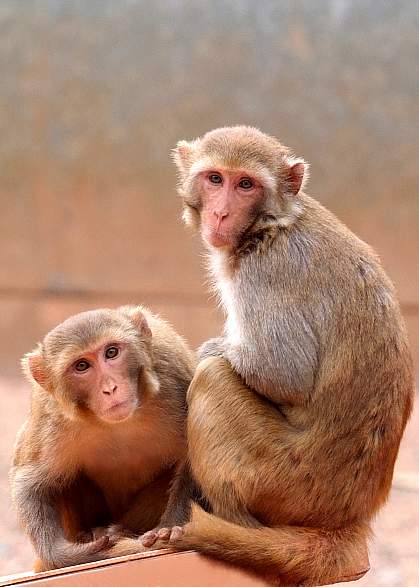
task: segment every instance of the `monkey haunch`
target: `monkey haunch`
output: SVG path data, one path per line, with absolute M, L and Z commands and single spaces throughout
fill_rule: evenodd
M 142 533 L 156 526 L 166 506 L 169 488 L 177 461 L 185 456 L 184 426 L 186 411 L 185 395 L 194 370 L 194 357 L 184 342 L 169 325 L 144 308 L 126 306 L 115 310 L 105 309 L 91 311 L 73 316 L 52 330 L 35 350 L 24 357 L 22 366 L 33 388 L 30 416 L 18 435 L 11 475 L 13 497 L 20 518 L 40 559 L 36 566 L 37 571 L 141 551 L 141 542 L 126 535 Z M 109 525 L 118 523 L 120 528 Z
M 185 222 L 198 228 L 208 249 L 210 269 L 227 317 L 223 336 L 205 343 L 199 357 L 212 357 L 200 365 L 188 393 L 188 430 L 192 473 L 212 507 L 213 516 L 194 506 L 191 524 L 172 542 L 180 549 L 194 548 L 292 582 L 315 584 L 353 574 L 363 552 L 371 518 L 388 497 L 398 447 L 412 404 L 413 378 L 405 330 L 393 288 L 372 249 L 351 233 L 335 216 L 301 191 L 307 175 L 307 165 L 274 139 L 248 126 L 214 130 L 192 143 L 180 142 L 174 154 L 179 170 Z

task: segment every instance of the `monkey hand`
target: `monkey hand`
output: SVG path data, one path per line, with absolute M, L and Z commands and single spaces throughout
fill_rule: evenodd
M 106 554 L 116 543 L 118 540 L 105 534 L 100 537 L 86 542 L 71 542 L 64 539 L 56 542 L 48 557 L 43 560 L 38 559 L 35 565 L 35 571 L 40 572 L 54 569 L 64 567 L 96 561 L 104 558 Z
M 169 543 L 179 538 L 184 532 L 184 528 L 180 526 L 174 526 L 172 527 L 168 527 L 156 528 L 152 530 L 147 532 L 140 537 L 141 543 L 146 547 L 150 547 L 154 545 L 158 540 L 160 541 Z
M 225 342 L 223 337 L 219 337 L 210 339 L 201 345 L 198 350 L 197 353 L 198 360 L 201 361 L 209 357 L 220 357 L 224 355 L 225 349 Z
M 87 543 L 96 541 L 104 537 L 109 537 L 111 545 L 117 542 L 119 539 L 130 536 L 133 536 L 133 534 L 124 530 L 122 526 L 118 524 L 115 524 L 104 527 L 97 527 L 87 531 L 79 533 L 77 536 L 77 542 Z

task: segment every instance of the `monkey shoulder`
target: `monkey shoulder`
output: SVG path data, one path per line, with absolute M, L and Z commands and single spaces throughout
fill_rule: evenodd
M 14 493 L 17 487 L 23 486 L 37 488 L 59 489 L 68 485 L 77 474 L 78 468 L 73 465 L 73 459 L 66 456 L 66 445 L 63 441 L 63 436 L 52 433 L 51 439 L 46 440 L 45 435 L 40 435 L 26 422 L 18 433 L 10 472 L 10 476 Z
M 57 440 L 65 436 L 65 431 L 71 426 L 66 418 L 57 407 L 57 400 L 51 395 L 40 388 L 32 393 L 30 411 L 26 420 L 18 432 L 16 437 L 15 448 L 15 455 L 18 455 L 25 460 L 38 460 L 43 458 L 43 452 L 53 452 L 57 444 Z
M 171 324 L 157 315 L 152 313 L 148 309 L 142 308 L 152 333 L 152 345 L 155 352 L 160 352 L 165 353 L 168 359 L 172 358 L 173 360 L 180 359 L 183 364 L 193 371 L 194 367 L 194 354 L 183 337 L 177 332 Z
M 17 467 L 25 463 L 26 461 L 31 460 L 31 454 L 26 454 L 28 453 L 27 448 L 27 439 L 29 435 L 28 429 L 29 427 L 29 420 L 26 420 L 19 429 L 16 435 L 13 452 L 12 467 Z
M 394 287 L 384 270 L 374 249 L 357 236 L 331 212 L 323 207 L 320 203 L 304 194 L 303 199 L 305 212 L 289 230 L 282 231 L 270 251 L 268 261 L 271 265 L 271 271 L 265 280 L 259 280 L 263 288 L 275 288 L 282 294 L 280 302 L 292 300 L 295 307 L 303 308 L 307 319 L 315 325 L 315 320 L 327 330 L 327 326 L 340 315 L 351 314 L 352 318 L 362 315 L 364 319 L 374 321 L 376 314 L 386 313 L 390 319 L 392 314 L 398 314 L 398 305 Z

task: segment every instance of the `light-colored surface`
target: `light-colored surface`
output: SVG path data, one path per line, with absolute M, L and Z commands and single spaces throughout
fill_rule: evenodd
M 90 587 L 136 587 L 140 585 L 144 587 L 213 587 L 217 586 L 242 587 L 266 587 L 265 581 L 251 576 L 242 571 L 208 559 L 192 552 L 177 554 L 166 554 L 162 552 L 156 552 L 129 556 L 102 562 L 77 566 L 52 572 L 29 576 L 26 581 L 24 576 L 0 580 L 0 586 L 15 585 L 22 587 Z
M 0 587 L 15 585 L 22 587 L 28 586 L 37 587 L 98 587 L 115 585 L 127 587 L 136 587 L 139 583 L 143 586 L 154 587 L 208 587 L 228 585 L 230 587 L 267 587 L 272 583 L 236 567 L 208 558 L 192 551 L 183 553 L 175 553 L 162 550 L 137 554 L 40 573 L 24 573 L 19 575 L 0 577 Z M 351 577 L 362 576 L 368 568 L 367 561 L 364 561 L 356 573 L 352 572 Z M 298 587 L 298 585 L 280 582 L 282 587 Z M 349 581 L 342 576 L 341 582 Z

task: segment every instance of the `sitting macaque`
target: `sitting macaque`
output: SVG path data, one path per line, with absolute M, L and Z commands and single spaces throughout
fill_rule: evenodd
M 142 542 L 149 546 L 157 538 L 171 538 L 170 545 L 179 550 L 194 549 L 252 569 L 282 584 L 317 585 L 360 577 L 368 568 L 366 546 L 371 520 L 388 497 L 400 441 L 412 407 L 413 391 L 412 367 L 405 329 L 393 287 L 374 252 L 332 214 L 302 191 L 307 177 L 307 164 L 275 139 L 249 126 L 217 129 L 190 143 L 181 140 L 175 151 L 186 222 L 199 230 L 208 251 L 209 268 L 227 317 L 223 336 L 205 343 L 200 352 L 201 360 L 188 392 L 188 436 L 190 471 L 187 466 L 177 503 L 187 494 L 188 484 L 198 484 L 209 507 L 193 505 L 190 524 L 172 534 L 170 527 L 147 533 Z M 171 517 L 172 525 L 184 524 L 188 516 Z
M 11 473 L 12 493 L 19 517 L 39 558 L 34 568 L 39 571 L 143 551 L 144 547 L 134 536 L 156 527 L 167 505 L 169 490 L 177 465 L 185 457 L 186 392 L 195 368 L 194 355 L 172 327 L 143 307 L 124 306 L 117 309 L 100 309 L 77 314 L 50 331 L 36 349 L 22 359 L 24 371 L 32 386 L 32 399 L 29 417 L 18 434 Z

